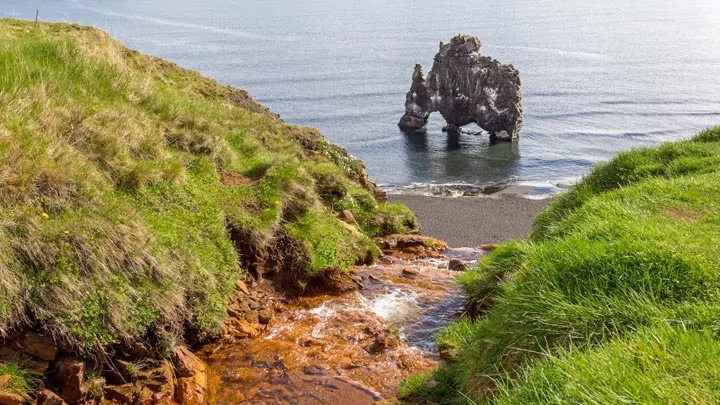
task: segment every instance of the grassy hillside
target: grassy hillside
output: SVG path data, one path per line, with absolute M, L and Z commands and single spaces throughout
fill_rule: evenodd
M 239 91 L 164 61 L 129 50 L 100 30 L 73 25 L 0 20 L 0 340 L 19 327 L 28 326 L 47 332 L 65 347 L 87 354 L 103 353 L 115 346 L 138 339 L 155 343 L 159 350 L 184 336 L 200 339 L 217 333 L 232 286 L 245 269 L 261 273 L 259 256 L 277 255 L 275 265 L 286 288 L 301 290 L 319 277 L 342 272 L 354 264 L 373 260 L 378 252 L 370 236 L 416 229 L 413 216 L 405 207 L 376 201 L 379 191 L 366 177 L 362 163 L 327 141 L 314 129 L 290 126 Z M 335 217 L 340 210 L 351 210 L 364 233 L 352 232 Z
M 438 345 L 453 357 L 449 365 L 432 376 L 442 384 L 434 389 L 425 387 L 421 376 L 403 386 L 402 396 L 413 402 L 423 398 L 446 403 L 467 403 L 467 397 L 478 403 L 520 404 L 537 403 L 714 403 L 720 399 L 718 321 L 720 310 L 720 194 L 720 127 L 702 132 L 691 140 L 622 153 L 610 162 L 596 168 L 574 190 L 562 196 L 538 217 L 530 240 L 506 244 L 480 263 L 480 267 L 463 275 L 460 280 L 469 295 L 469 306 L 474 315 L 451 326 L 439 336 Z

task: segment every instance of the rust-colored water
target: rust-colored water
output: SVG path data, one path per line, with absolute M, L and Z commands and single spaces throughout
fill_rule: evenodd
M 454 281 L 455 272 L 447 271 L 447 262 L 442 260 L 426 260 L 404 261 L 396 259 L 391 262 L 357 269 L 363 279 L 364 289 L 339 296 L 326 296 L 300 299 L 286 306 L 274 317 L 265 333 L 259 338 L 224 344 L 204 350 L 205 359 L 210 367 L 214 401 L 219 404 L 370 404 L 392 399 L 400 382 L 411 374 L 431 370 L 440 361 L 434 346 L 433 335 L 462 311 L 464 296 Z

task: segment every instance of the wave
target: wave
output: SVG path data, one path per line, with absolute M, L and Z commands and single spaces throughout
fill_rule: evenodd
M 402 195 L 415 195 L 437 197 L 471 197 L 490 196 L 498 194 L 508 194 L 517 195 L 529 199 L 543 199 L 550 198 L 570 188 L 579 181 L 582 177 L 568 177 L 555 180 L 527 180 L 519 181 L 515 178 L 503 181 L 480 184 L 473 184 L 461 182 L 445 183 L 413 183 L 409 185 L 399 186 L 380 185 L 388 194 Z
M 284 41 L 295 41 L 299 38 L 287 36 L 282 36 L 272 37 L 236 29 L 229 29 L 193 23 L 188 23 L 180 21 L 137 15 L 129 14 L 102 9 L 83 4 L 78 0 L 70 0 L 77 8 L 104 15 L 132 20 L 148 22 L 161 25 L 185 28 L 227 35 L 241 38 Z

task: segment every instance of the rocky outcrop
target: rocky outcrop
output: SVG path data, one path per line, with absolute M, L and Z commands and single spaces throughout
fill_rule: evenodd
M 391 235 L 384 237 L 379 237 L 374 240 L 381 250 L 383 254 L 389 257 L 394 257 L 409 260 L 424 258 L 444 258 L 441 252 L 448 248 L 448 244 L 443 241 L 430 237 L 419 235 Z
M 406 96 L 406 111 L 399 123 L 400 128 L 417 130 L 425 126 L 431 113 L 437 111 L 446 119 L 448 132 L 460 132 L 462 126 L 475 123 L 490 134 L 491 139 L 512 140 L 517 138 L 522 125 L 521 83 L 518 71 L 511 65 L 505 65 L 494 59 L 480 54 L 481 42 L 475 37 L 460 35 L 453 38 L 449 44 L 440 43 L 440 48 L 435 57 L 433 66 L 427 77 L 424 77 L 421 64 L 416 65 L 413 74 L 411 87 Z

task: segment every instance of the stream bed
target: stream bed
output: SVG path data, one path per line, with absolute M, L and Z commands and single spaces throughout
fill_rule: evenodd
M 211 399 L 218 404 L 364 404 L 383 403 L 394 398 L 400 382 L 413 374 L 432 370 L 441 362 L 434 343 L 434 334 L 462 313 L 465 296 L 454 280 L 458 272 L 447 270 L 450 257 L 472 264 L 484 251 L 477 249 L 456 249 L 442 252 L 448 258 L 407 260 L 386 256 L 376 265 L 355 268 L 364 288 L 337 296 L 304 297 L 287 303 L 269 298 L 276 314 L 263 334 L 257 338 L 224 343 L 205 349 L 200 353 L 210 368 Z

